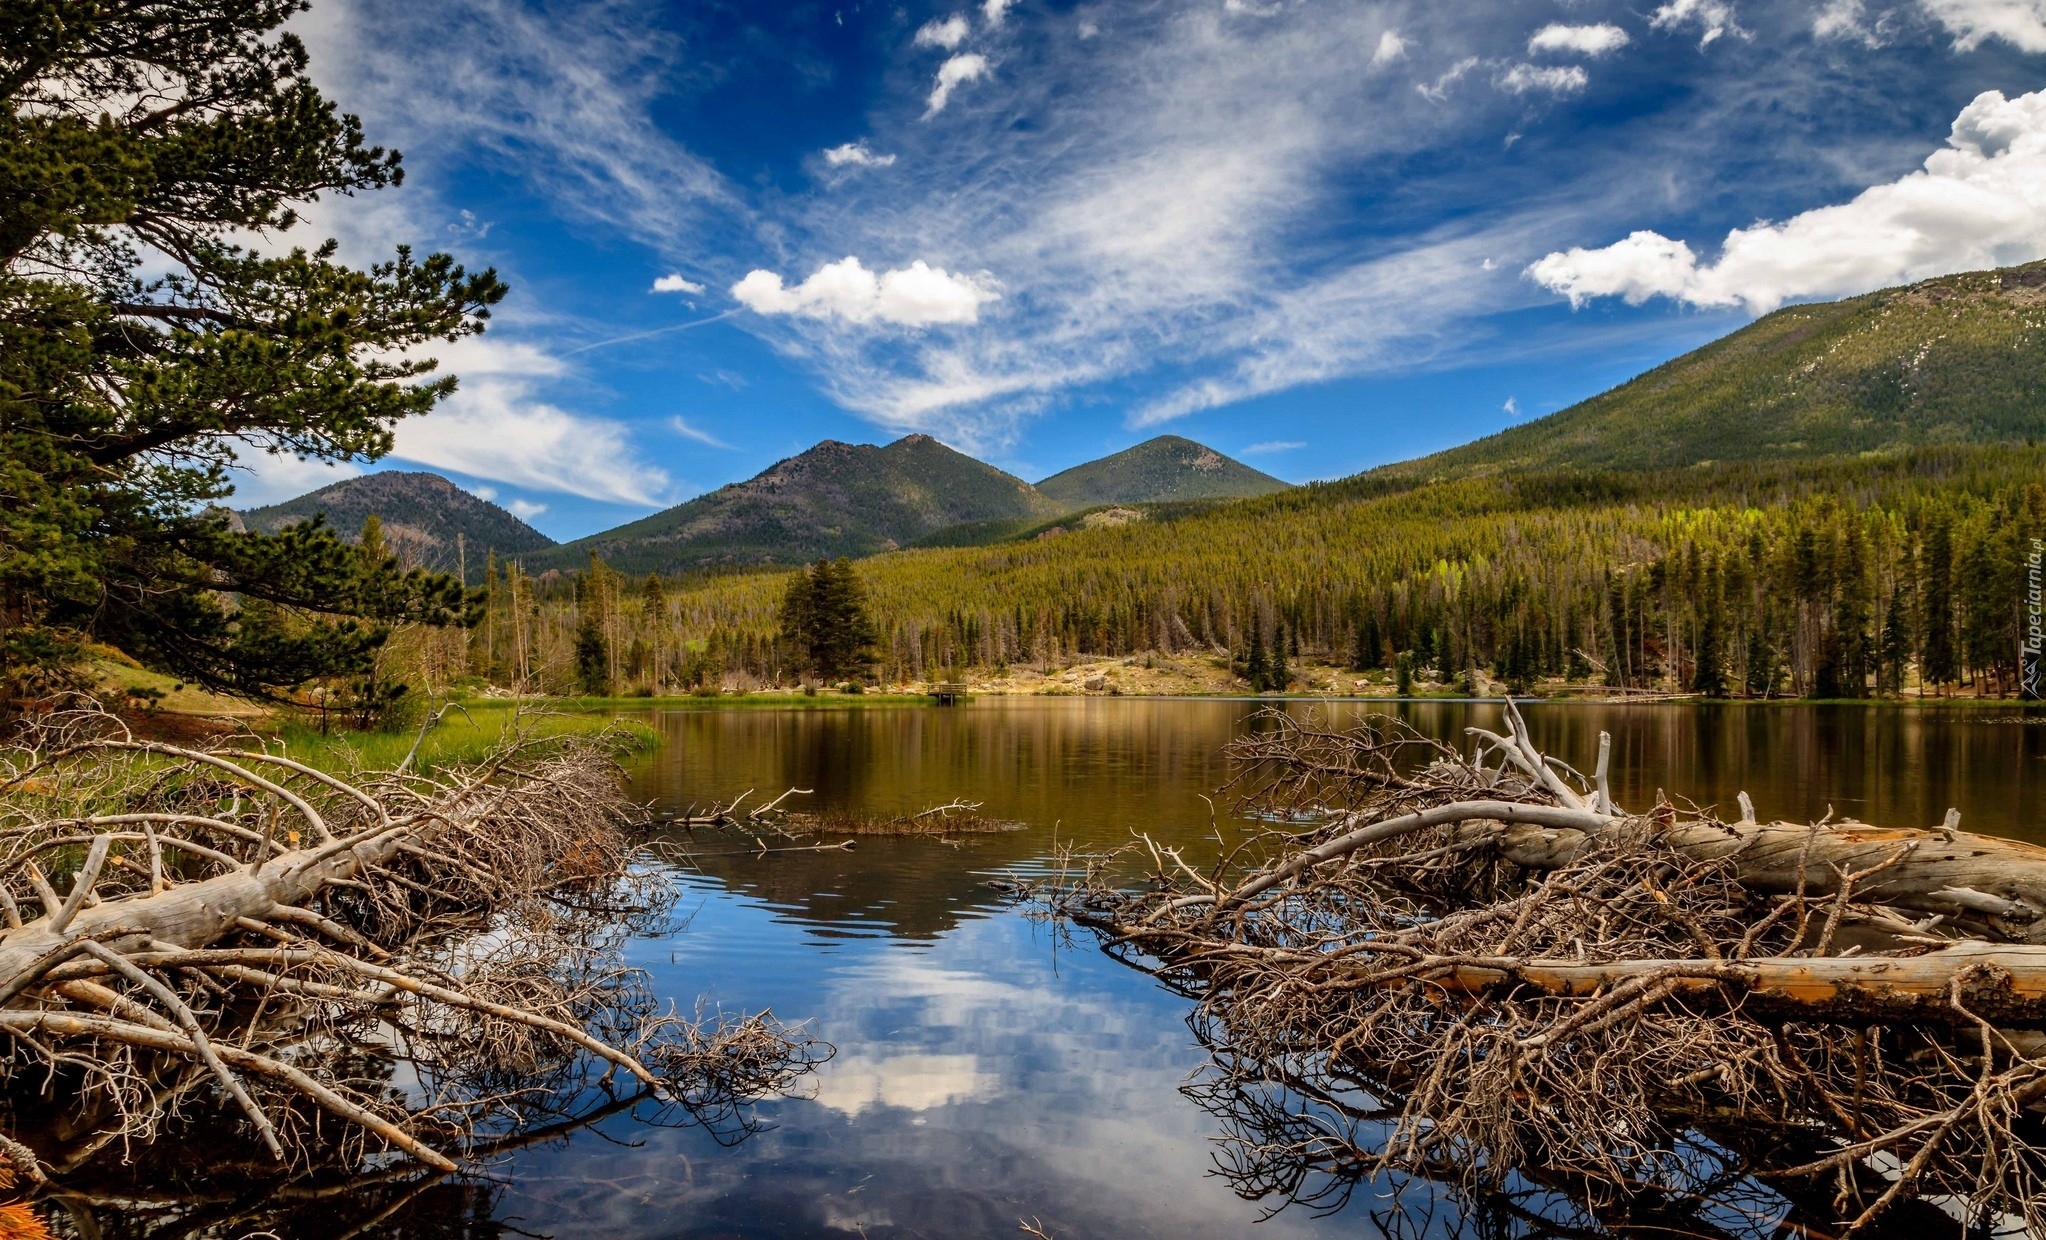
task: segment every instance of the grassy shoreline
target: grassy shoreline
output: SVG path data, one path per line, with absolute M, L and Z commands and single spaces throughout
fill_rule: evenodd
M 814 695 L 767 692 L 722 695 L 715 697 L 554 697 L 454 699 L 471 708 L 513 704 L 564 711 L 623 710 L 707 710 L 745 708 L 845 709 L 933 705 L 931 695 L 899 693 L 845 694 L 825 691 Z M 1587 693 L 1512 695 L 1515 703 L 1551 705 L 1735 706 L 1757 708 L 1822 705 L 1878 708 L 2046 711 L 2046 702 L 1990 698 L 1717 698 L 1674 694 L 1645 700 L 1628 696 L 1605 697 Z M 1235 693 L 1010 693 L 974 691 L 966 699 L 995 701 L 1076 700 L 1383 703 L 1500 702 L 1505 695 L 1419 694 L 1406 696 L 1317 693 L 1263 694 Z

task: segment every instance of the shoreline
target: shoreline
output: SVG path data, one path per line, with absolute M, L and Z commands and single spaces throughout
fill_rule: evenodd
M 630 697 L 456 697 L 451 699 L 472 707 L 549 705 L 564 710 L 629 709 L 712 709 L 786 707 L 806 709 L 839 709 L 934 705 L 933 695 L 893 692 L 850 694 L 824 690 L 813 694 L 767 691 L 704 696 Z M 1545 695 L 1511 695 L 1515 705 L 1696 706 L 1763 708 L 1795 706 L 1857 706 L 1865 708 L 1974 711 L 1999 709 L 2046 718 L 2046 701 L 1987 698 L 1714 698 L 1691 695 L 1622 696 L 1604 697 L 1591 694 Z M 1431 695 L 1395 696 L 1385 695 L 1208 693 L 1011 693 L 976 691 L 965 695 L 962 701 L 1144 701 L 1361 704 L 1502 703 L 1508 696 Z

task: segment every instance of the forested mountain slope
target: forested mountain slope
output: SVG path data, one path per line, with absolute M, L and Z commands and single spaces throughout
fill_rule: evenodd
M 911 435 L 882 447 L 828 441 L 778 463 L 746 482 L 732 484 L 642 520 L 568 544 L 528 566 L 579 568 L 593 551 L 615 568 L 632 573 L 669 573 L 726 565 L 797 563 L 822 557 L 863 556 L 906 544 L 943 527 L 967 522 L 1049 518 L 1065 510 L 1021 479 L 958 452 L 926 435 Z
M 472 581 L 478 580 L 489 555 L 524 557 L 554 547 L 555 541 L 524 523 L 508 511 L 461 488 L 439 475 L 424 472 L 384 471 L 347 479 L 279 504 L 245 511 L 240 517 L 250 529 L 269 533 L 323 514 L 328 524 L 352 540 L 372 513 L 381 519 L 387 544 L 404 562 L 452 573 L 465 558 Z
M 2026 532 L 2046 528 L 2046 446 L 1922 449 L 1876 459 L 1737 463 L 1589 479 L 1578 473 L 1475 477 L 1372 495 L 1322 486 L 1226 505 L 1170 523 L 1136 522 L 991 547 L 902 551 L 859 564 L 883 636 L 882 667 L 905 680 L 935 669 L 1165 650 L 1242 650 L 1254 629 L 1272 641 L 1280 626 L 1305 649 L 1336 653 L 1371 668 L 1405 657 L 1450 679 L 1478 666 L 1515 685 L 1558 675 L 1615 685 L 1851 697 L 1896 689 L 1908 664 L 1934 684 L 2013 684 Z M 772 675 L 778 573 L 707 578 L 670 591 L 666 604 L 711 665 Z
M 1286 490 L 1290 484 L 1249 467 L 1195 441 L 1178 436 L 1164 434 L 1118 453 L 1071 468 L 1036 483 L 1038 491 L 1072 510 L 1099 505 L 1254 497 Z
M 1371 477 L 1417 480 L 1533 470 L 1644 470 L 1711 462 L 1820 457 L 1931 445 L 2046 440 L 2046 261 L 2002 270 L 1953 275 L 1831 303 L 1790 306 L 1576 406 L 1464 446 L 1373 471 Z

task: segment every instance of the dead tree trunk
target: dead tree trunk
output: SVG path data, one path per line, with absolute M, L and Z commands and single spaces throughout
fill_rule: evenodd
M 66 1109 L 102 1108 L 111 1135 L 151 1136 L 192 1073 L 199 1073 L 280 1161 L 311 1139 L 307 1103 L 363 1138 L 447 1171 L 485 1117 L 556 1105 L 588 1071 L 625 1074 L 669 1100 L 714 1107 L 783 1081 L 808 1063 L 808 1044 L 761 1020 L 704 1030 L 651 1002 L 641 977 L 614 960 L 617 921 L 662 915 L 666 880 L 633 868 L 630 832 L 644 815 L 624 798 L 608 740 L 514 738 L 479 768 L 434 776 L 386 775 L 351 783 L 261 749 L 202 751 L 136 741 L 93 714 L 35 735 L 0 778 L 0 1091 L 54 1088 Z M 393 1045 L 421 1082 L 410 1105 L 335 1074 L 317 1048 L 359 1047 L 367 1037 Z
M 1832 1178 L 1850 1232 L 1910 1194 L 1947 1195 L 1977 1218 L 2005 1214 L 2046 1229 L 2046 1133 L 2031 1108 L 2046 1101 L 2046 853 L 2046 848 L 1959 832 L 1956 815 L 1929 829 L 1758 822 L 1744 793 L 1734 822 L 1659 804 L 1631 813 L 1611 797 L 1606 738 L 1589 777 L 1536 750 L 1510 703 L 1505 734 L 1474 729 L 1474 752 L 1464 756 L 1386 719 L 1344 731 L 1274 713 L 1231 750 L 1256 817 L 1285 823 L 1311 808 L 1326 819 L 1318 830 L 1254 837 L 1205 874 L 1148 839 L 1137 847 L 1149 882 L 1132 890 L 1105 857 L 1053 904 L 1201 1001 L 1197 1018 L 1238 1071 L 1277 1072 L 1336 1097 L 1368 1081 L 1393 1131 L 1378 1149 L 1352 1151 L 1357 1166 L 1436 1173 L 1458 1166 L 1474 1187 L 1531 1167 L 1628 1193 L 1660 1179 L 1693 1125 L 1825 1135 L 1833 1152 L 1791 1166 L 1758 1164 L 1763 1175 Z

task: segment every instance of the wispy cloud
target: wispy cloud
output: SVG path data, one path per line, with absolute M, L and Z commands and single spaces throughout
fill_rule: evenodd
M 1248 445 L 1238 450 L 1239 455 L 1252 456 L 1278 454 L 1294 451 L 1308 446 L 1304 441 L 1265 441 Z
M 937 71 L 926 105 L 924 115 L 927 120 L 945 110 L 954 92 L 959 86 L 979 80 L 987 76 L 990 70 L 990 63 L 984 55 L 977 53 L 962 53 L 948 58 Z
M 748 217 L 745 201 L 715 168 L 656 126 L 650 111 L 684 52 L 679 41 L 648 22 L 634 0 L 598 0 L 564 11 L 505 0 L 323 0 L 294 24 L 312 46 L 314 75 L 332 94 L 364 112 L 382 140 L 397 142 L 413 157 L 455 162 L 485 150 L 505 159 L 551 194 L 562 207 L 611 224 L 655 245 Z M 422 45 L 437 49 L 431 58 L 417 54 Z
M 1587 73 L 1581 66 L 1540 66 L 1527 63 L 1516 63 L 1506 68 L 1497 79 L 1500 89 L 1516 95 L 1537 91 L 1562 94 L 1583 90 L 1590 80 Z
M 829 148 L 821 153 L 825 163 L 829 168 L 883 168 L 891 166 L 896 162 L 897 156 L 891 153 L 876 153 L 863 141 L 856 141 Z
M 954 13 L 942 19 L 934 19 L 921 26 L 912 39 L 916 46 L 946 50 L 953 50 L 960 46 L 970 34 L 970 26 L 964 14 Z
M 521 499 L 512 499 L 504 507 L 522 521 L 530 521 L 548 512 L 548 505 Z
M 657 293 L 679 293 L 691 295 L 702 294 L 706 288 L 701 284 L 690 280 L 678 273 L 671 273 L 657 278 L 653 283 L 651 291 Z
M 1919 0 L 1923 7 L 1952 34 L 1954 47 L 1961 51 L 1974 50 L 1987 40 L 1998 39 L 2028 53 L 2046 52 L 2046 7 L 2037 0 Z
M 563 493 L 603 501 L 659 508 L 667 502 L 672 483 L 666 471 L 649 463 L 625 426 L 613 421 L 574 414 L 535 397 L 526 385 L 503 378 L 468 382 L 435 414 L 399 423 L 392 457 L 539 491 Z
M 1703 48 L 1728 35 L 1746 38 L 1749 33 L 1738 24 L 1732 4 L 1725 0 L 1667 0 L 1650 17 L 1651 28 L 1662 30 L 1693 30 L 1699 35 L 1699 46 Z
M 734 450 L 732 445 L 720 439 L 708 432 L 691 424 L 679 415 L 670 418 L 670 427 L 679 436 L 712 448 L 724 450 Z

